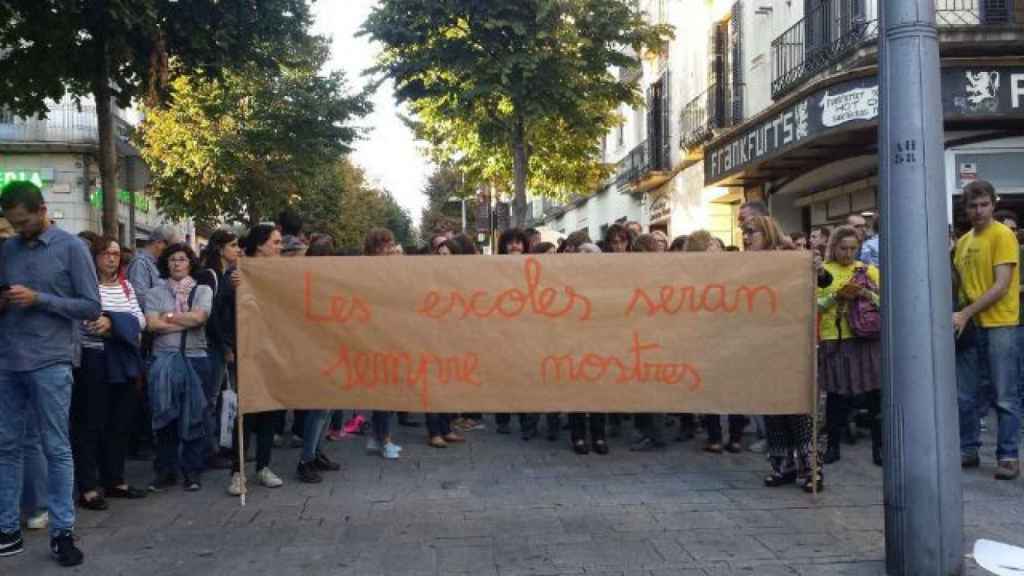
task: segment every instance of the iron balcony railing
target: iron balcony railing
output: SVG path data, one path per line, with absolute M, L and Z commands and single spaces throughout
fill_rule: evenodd
M 97 144 L 99 139 L 95 104 L 84 104 L 80 107 L 70 101 L 65 101 L 50 107 L 46 118 L 33 117 L 29 118 L 20 118 L 7 111 L 0 109 L 0 143 L 88 144 Z M 130 124 L 119 116 L 115 115 L 114 121 L 115 135 L 126 139 L 132 128 Z
M 617 164 L 615 183 L 616 187 L 620 189 L 626 188 L 630 185 L 641 180 L 650 170 L 648 143 L 649 142 L 645 141 L 636 147 L 625 157 Z
M 772 42 L 773 72 L 771 91 L 773 99 L 780 98 L 811 77 L 840 62 L 861 46 L 877 40 L 879 30 L 877 0 L 825 0 Z M 945 28 L 1012 24 L 1014 20 L 1013 2 L 1022 0 L 935 0 L 937 26 Z
M 685 105 L 681 113 L 680 122 L 680 144 L 682 148 L 688 149 L 710 139 L 713 134 L 714 125 L 713 121 L 714 101 L 717 90 L 714 85 Z

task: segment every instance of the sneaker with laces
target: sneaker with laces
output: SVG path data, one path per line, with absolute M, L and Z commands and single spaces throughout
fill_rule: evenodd
M 51 553 L 60 566 L 69 567 L 80 565 L 84 561 L 84 556 L 80 549 L 77 548 L 74 542 L 74 537 L 71 531 L 63 530 L 58 532 L 51 538 L 50 543 Z
M 30 530 L 40 530 L 45 529 L 48 525 L 49 517 L 47 509 L 42 511 L 28 517 L 26 521 L 26 527 Z
M 1018 478 L 1020 474 L 1019 464 L 1017 460 L 1001 460 L 998 463 L 994 478 L 1000 480 L 1012 480 Z
M 376 453 L 380 451 L 380 446 L 376 439 L 372 438 L 368 438 L 366 445 L 366 453 Z
M 0 557 L 12 556 L 21 553 L 23 550 L 23 539 L 20 531 L 16 531 L 11 533 L 0 532 Z
M 257 474 L 259 482 L 262 486 L 269 488 L 277 488 L 283 485 L 283 480 L 267 467 L 263 467 Z
M 246 492 L 245 488 L 245 484 L 241 473 L 237 472 L 232 474 L 231 480 L 227 488 L 227 493 L 232 496 L 240 496 Z
M 402 448 L 401 447 L 390 442 L 385 444 L 381 453 L 384 458 L 393 460 L 395 459 L 399 459 L 400 453 Z

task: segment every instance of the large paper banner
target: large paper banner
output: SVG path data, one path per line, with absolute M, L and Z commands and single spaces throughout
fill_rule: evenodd
M 814 298 L 810 252 L 748 253 L 589 254 L 528 256 L 309 257 L 244 260 L 238 301 L 240 409 L 245 413 L 279 409 L 351 408 L 428 412 L 670 412 L 773 414 L 810 413 L 814 399 Z

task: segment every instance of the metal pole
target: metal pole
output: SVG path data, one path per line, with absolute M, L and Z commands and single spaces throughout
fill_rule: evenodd
M 879 163 L 881 175 L 881 252 L 882 256 L 884 472 L 887 574 L 944 576 L 962 573 L 962 499 L 952 315 L 951 281 L 944 167 L 943 130 L 939 57 L 934 0 L 878 0 L 881 18 Z
M 464 196 L 461 200 L 461 215 L 462 233 L 465 234 L 467 233 L 467 222 L 466 203 L 466 199 Z

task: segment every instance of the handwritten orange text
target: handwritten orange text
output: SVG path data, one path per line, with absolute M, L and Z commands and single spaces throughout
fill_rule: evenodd
M 592 304 L 590 300 L 570 286 L 565 286 L 560 292 L 552 287 L 541 288 L 542 265 L 536 258 L 527 258 L 524 267 L 525 289 L 518 287 L 509 288 L 492 296 L 487 291 L 475 290 L 468 294 L 455 290 L 445 295 L 435 289 L 426 294 L 417 310 L 418 315 L 434 319 L 447 319 L 454 316 L 462 320 L 471 316 L 481 319 L 495 317 L 509 319 L 528 314 L 556 319 L 574 316 L 580 321 L 590 320 Z
M 638 307 L 649 316 L 661 314 L 673 315 L 687 312 L 694 313 L 703 312 L 732 314 L 738 311 L 752 313 L 759 307 L 769 310 L 772 315 L 777 314 L 778 304 L 777 291 L 766 286 L 748 286 L 744 285 L 731 289 L 721 284 L 711 284 L 702 287 L 696 286 L 661 286 L 655 299 L 645 289 L 639 288 L 635 290 L 627 306 L 625 316 L 630 317 Z
M 304 310 L 306 320 L 315 323 L 367 324 L 371 319 L 372 315 L 370 306 L 363 298 L 356 296 L 349 298 L 342 296 L 332 296 L 327 307 L 327 313 L 319 313 L 314 311 L 313 293 L 313 276 L 311 272 L 306 272 L 305 276 L 304 297 Z
M 384 386 L 398 386 L 418 391 L 423 409 L 429 409 L 431 385 L 453 383 L 480 386 L 478 377 L 479 357 L 473 352 L 450 357 L 438 356 L 428 352 L 411 353 L 402 351 L 351 351 L 347 345 L 342 344 L 331 364 L 322 369 L 322 374 L 328 377 L 340 376 L 343 390 L 362 389 L 372 390 Z
M 634 332 L 631 346 L 627 351 L 626 357 L 604 356 L 592 353 L 586 353 L 581 356 L 563 355 L 549 355 L 541 360 L 542 382 L 598 382 L 612 375 L 618 384 L 654 382 L 669 385 L 686 385 L 691 392 L 702 389 L 702 380 L 700 374 L 693 365 L 685 363 L 664 363 L 645 360 L 644 354 L 661 350 L 662 345 L 642 342 L 638 333 Z

